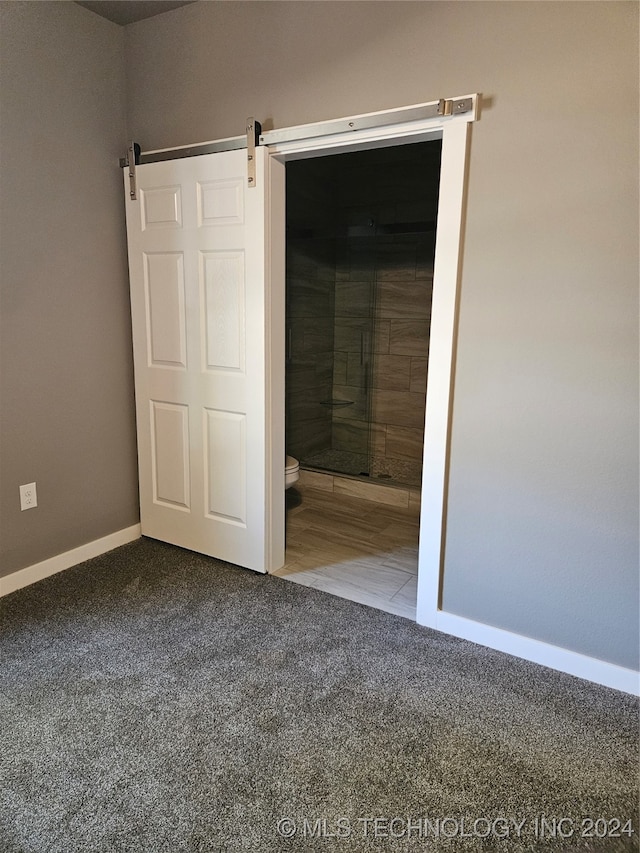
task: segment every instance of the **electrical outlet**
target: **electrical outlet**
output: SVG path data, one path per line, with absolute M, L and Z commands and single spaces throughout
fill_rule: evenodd
M 37 506 L 36 482 L 19 486 L 20 492 L 21 511 L 33 508 Z

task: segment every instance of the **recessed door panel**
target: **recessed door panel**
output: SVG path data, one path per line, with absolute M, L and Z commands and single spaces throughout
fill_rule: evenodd
M 205 464 L 206 480 L 206 514 L 223 522 L 246 526 L 246 416 L 242 414 L 208 409 L 204 412 L 205 422 L 206 460 Z
M 201 275 L 203 299 L 203 311 L 205 351 L 204 358 L 206 368 L 243 371 L 245 363 L 245 309 L 244 252 L 204 252 L 201 256 Z
M 182 253 L 145 253 L 144 260 L 146 314 L 147 322 L 148 358 L 149 365 L 176 368 L 186 368 L 185 294 L 184 289 L 184 261 Z
M 154 501 L 183 511 L 189 509 L 189 494 L 190 488 L 189 479 L 189 441 L 188 410 L 186 406 L 151 400 L 151 438 L 153 461 L 152 469 Z
M 198 222 L 199 226 L 232 225 L 241 225 L 244 219 L 243 190 L 243 177 L 238 177 L 230 180 L 222 180 L 198 183 Z
M 180 185 L 145 189 L 141 189 L 141 202 L 142 230 L 155 229 L 178 228 L 182 227 L 182 215 L 181 190 Z

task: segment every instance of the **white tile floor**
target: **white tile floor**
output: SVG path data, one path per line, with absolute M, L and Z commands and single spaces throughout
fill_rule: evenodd
M 275 574 L 286 579 L 401 616 L 414 620 L 416 611 L 419 509 L 414 502 L 409 506 L 393 506 L 322 488 L 317 488 L 301 483 L 298 488 L 287 491 L 286 563 Z

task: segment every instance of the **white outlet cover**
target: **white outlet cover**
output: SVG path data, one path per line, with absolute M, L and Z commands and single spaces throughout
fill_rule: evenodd
M 33 508 L 37 506 L 37 501 L 36 482 L 31 483 L 20 486 L 20 497 L 21 511 Z

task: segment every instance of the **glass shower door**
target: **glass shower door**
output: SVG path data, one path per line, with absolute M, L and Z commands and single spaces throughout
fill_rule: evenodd
M 371 438 L 372 373 L 375 289 L 375 241 L 368 237 L 347 237 L 337 240 L 334 327 L 334 362 L 332 408 L 332 470 L 349 475 L 370 476 Z
M 375 230 L 368 204 L 347 210 L 337 192 L 347 185 L 345 168 L 333 157 L 287 163 L 287 300 L 286 437 L 287 453 L 299 460 L 302 467 L 352 476 L 369 476 L 371 472 L 371 433 L 376 247 Z

